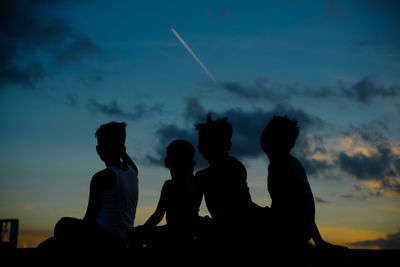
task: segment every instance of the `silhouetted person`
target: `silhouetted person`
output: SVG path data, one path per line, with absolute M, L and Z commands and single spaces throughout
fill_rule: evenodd
M 163 218 L 166 214 L 167 227 L 163 227 L 168 232 L 163 236 L 159 236 L 159 238 L 166 238 L 163 249 L 168 253 L 167 258 L 175 264 L 188 264 L 187 260 L 189 259 L 191 252 L 194 232 L 196 225 L 198 211 L 195 203 L 194 176 L 193 174 L 195 162 L 193 159 L 195 151 L 192 145 L 188 142 L 184 140 L 175 140 L 168 145 L 166 158 L 164 159 L 165 167 L 170 169 L 171 179 L 164 182 L 161 192 L 160 198 L 155 212 L 145 223 L 143 227 L 148 229 L 157 225 Z
M 125 152 L 126 124 L 124 123 L 111 122 L 100 126 L 96 133 L 98 144 L 96 147 L 97 152 L 101 159 L 105 164 L 107 168 L 96 173 L 91 180 L 89 199 L 87 209 L 83 220 L 73 218 L 65 217 L 59 220 L 54 229 L 54 238 L 47 245 L 46 241 L 39 246 L 45 248 L 55 246 L 65 249 L 76 249 L 77 251 L 103 249 L 116 249 L 124 247 L 126 243 L 125 237 L 127 232 L 128 227 L 132 227 L 134 222 L 138 197 L 138 170 L 135 164 Z
M 175 140 L 168 145 L 167 150 L 167 157 L 164 159 L 165 167 L 169 168 L 172 179 L 165 181 L 162 188 L 160 198 L 156 210 L 152 216 L 145 222 L 144 227 L 155 226 L 161 221 L 165 214 L 168 227 L 172 232 L 185 232 L 190 233 L 197 216 L 197 211 L 195 206 L 194 183 L 194 178 L 193 174 L 195 162 L 193 159 L 194 155 L 194 148 L 190 143 L 184 140 Z
M 292 120 L 285 117 L 274 116 L 262 132 L 260 139 L 260 144 L 270 161 L 268 168 L 268 190 L 272 200 L 271 207 L 267 213 L 267 223 L 270 223 L 268 237 L 272 245 L 282 248 L 298 248 L 305 247 L 312 237 L 317 247 L 334 247 L 322 239 L 315 222 L 315 208 L 313 195 L 304 169 L 301 164 L 290 152 L 294 146 L 299 133 L 299 129 L 296 120 Z
M 199 171 L 196 174 L 196 184 L 200 196 L 198 204 L 200 206 L 202 194 L 204 196 L 205 202 L 212 217 L 214 226 L 216 230 L 216 250 L 221 250 L 226 255 L 222 255 L 225 264 L 229 264 L 231 258 L 233 262 L 238 253 L 239 247 L 243 240 L 246 227 L 246 222 L 250 209 L 253 205 L 247 184 L 247 173 L 245 168 L 242 163 L 235 158 L 228 155 L 231 148 L 231 139 L 233 131 L 231 124 L 225 118 L 213 121 L 210 114 L 207 119 L 206 123 L 198 124 L 196 126 L 199 135 L 198 146 L 199 151 L 202 155 L 209 163 L 209 167 Z

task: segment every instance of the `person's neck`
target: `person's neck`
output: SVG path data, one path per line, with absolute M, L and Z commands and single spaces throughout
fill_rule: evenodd
M 273 155 L 269 156 L 269 159 L 271 163 L 278 162 L 282 161 L 289 157 L 289 154 L 276 154 L 278 155 Z
M 208 161 L 210 166 L 218 165 L 219 163 L 224 161 L 225 160 L 229 157 L 229 153 L 225 153 L 227 154 L 223 154 L 217 157 L 209 159 Z
M 179 179 L 186 178 L 189 176 L 193 175 L 193 169 L 187 168 L 181 168 L 177 169 L 175 168 L 171 168 L 170 171 L 171 178 L 175 179 Z

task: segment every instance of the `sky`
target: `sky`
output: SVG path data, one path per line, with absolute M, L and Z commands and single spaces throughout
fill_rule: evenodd
M 246 165 L 248 175 L 247 179 L 253 201 L 261 206 L 270 206 L 271 200 L 266 187 L 268 160 L 259 146 L 259 135 L 273 115 L 285 115 L 299 121 L 300 134 L 292 154 L 298 158 L 306 170 L 316 203 L 316 221 L 322 235 L 327 241 L 348 246 L 388 249 L 400 247 L 400 91 L 400 2 L 393 0 L 306 1 L 294 0 L 268 1 L 166 1 L 43 0 L 5 0 L 0 4 L 0 219 L 19 218 L 19 247 L 33 247 L 51 236 L 55 223 L 63 216 L 82 218 L 86 210 L 90 181 L 93 174 L 105 167 L 96 153 L 95 132 L 100 125 L 112 121 L 125 121 L 127 125 L 127 151 L 139 166 L 139 201 L 134 225 L 142 225 L 155 209 L 163 182 L 171 177 L 162 163 L 166 146 L 174 139 L 186 139 L 197 147 L 197 135 L 194 125 L 204 121 L 210 111 L 214 119 L 227 117 L 234 129 L 231 154 Z M 200 65 L 173 32 L 173 27 L 204 66 Z M 196 171 L 208 165 L 196 151 Z M 207 210 L 203 202 L 201 214 L 206 216 Z

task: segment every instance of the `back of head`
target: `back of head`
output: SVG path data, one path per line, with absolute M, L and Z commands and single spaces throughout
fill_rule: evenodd
M 218 153 L 216 154 L 226 153 L 230 150 L 231 146 L 231 139 L 233 132 L 232 126 L 228 121 L 227 117 L 220 119 L 216 120 L 212 120 L 211 115 L 209 113 L 206 123 L 197 124 L 196 128 L 199 132 L 199 142 L 198 147 L 200 152 L 207 158 L 207 155 L 213 154 Z
M 294 119 L 290 119 L 286 116 L 274 116 L 264 129 L 261 135 L 260 139 L 260 143 L 263 150 L 268 154 L 288 154 L 295 144 L 297 138 L 299 133 L 299 129 L 297 125 L 297 120 Z
M 167 150 L 167 157 L 165 161 L 166 167 L 169 167 L 171 164 L 180 163 L 191 165 L 195 165 L 193 160 L 195 151 L 194 152 L 194 147 L 188 142 L 184 140 L 173 140 L 168 146 L 166 150 Z
M 195 161 L 193 160 L 195 151 L 193 146 L 188 142 L 184 140 L 174 140 L 168 145 L 167 150 L 167 156 L 164 161 L 166 167 L 170 169 L 171 175 L 173 180 L 188 178 L 192 175 L 194 169 Z
M 98 150 L 101 157 L 117 157 L 119 158 L 121 153 L 124 151 L 125 147 L 126 132 L 125 130 L 126 126 L 126 122 L 111 122 L 106 124 L 101 125 L 95 134 L 98 142 Z

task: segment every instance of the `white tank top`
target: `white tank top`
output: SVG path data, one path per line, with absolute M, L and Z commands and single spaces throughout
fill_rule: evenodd
M 132 167 L 128 166 L 129 169 L 125 171 L 113 166 L 109 166 L 108 169 L 112 170 L 116 175 L 116 183 L 112 188 L 104 193 L 103 204 L 102 204 L 97 222 L 113 234 L 118 237 L 124 240 L 128 228 L 133 226 L 136 210 L 138 198 L 138 181 L 137 174 Z

